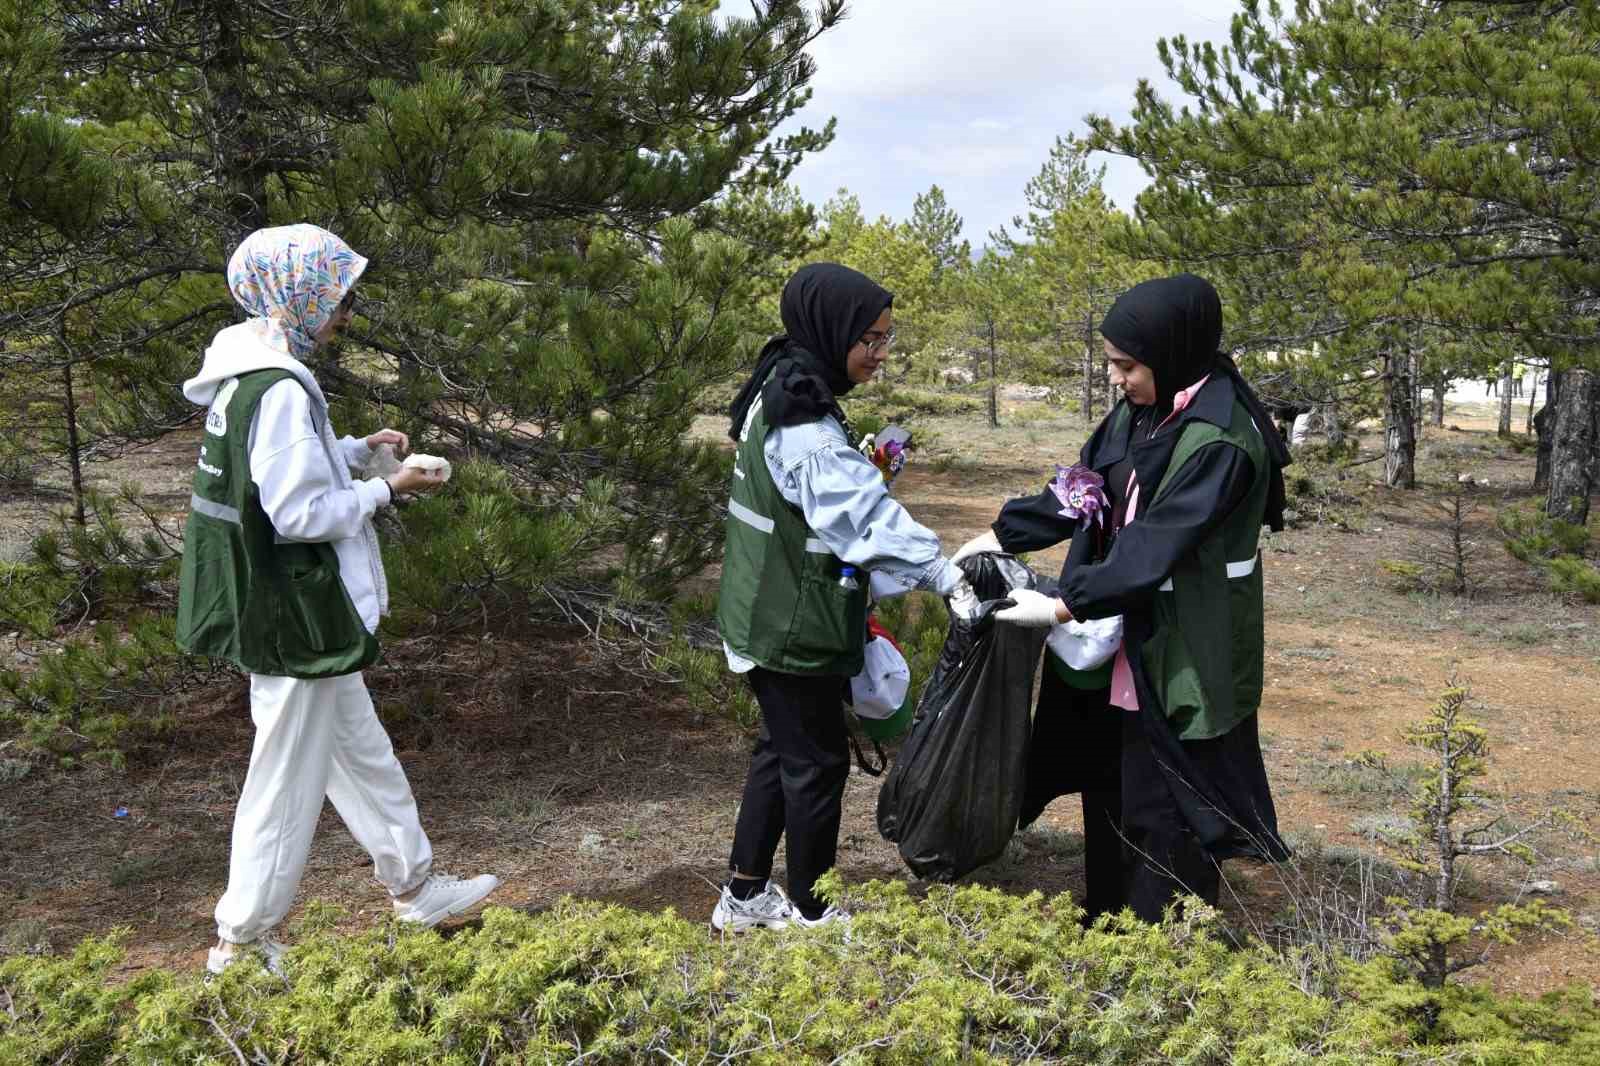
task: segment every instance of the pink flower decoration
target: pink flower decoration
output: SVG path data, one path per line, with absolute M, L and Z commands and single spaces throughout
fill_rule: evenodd
M 1076 519 L 1092 521 L 1103 527 L 1109 502 L 1104 489 L 1104 479 L 1097 473 L 1081 465 L 1065 467 L 1058 464 L 1056 477 L 1050 484 L 1050 488 L 1062 505 L 1061 516 Z

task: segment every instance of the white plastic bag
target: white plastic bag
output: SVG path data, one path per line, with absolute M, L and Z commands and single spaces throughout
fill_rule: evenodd
M 1122 642 L 1123 620 L 1120 615 L 1108 618 L 1085 621 L 1074 620 L 1052 626 L 1046 640 L 1047 647 L 1071 668 L 1081 671 L 1096 669 L 1114 657 Z
M 850 681 L 852 708 L 856 715 L 863 718 L 882 720 L 892 717 L 905 703 L 911 680 L 910 669 L 900 651 L 888 640 L 882 637 L 874 637 L 866 643 L 864 650 L 865 660 L 863 670 Z

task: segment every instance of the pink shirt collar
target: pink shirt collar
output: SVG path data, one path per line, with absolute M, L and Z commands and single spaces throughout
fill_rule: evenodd
M 1175 417 L 1189 405 L 1209 380 L 1209 373 L 1198 381 L 1189 387 L 1179 391 L 1174 395 L 1172 412 L 1159 424 L 1163 426 L 1174 417 Z

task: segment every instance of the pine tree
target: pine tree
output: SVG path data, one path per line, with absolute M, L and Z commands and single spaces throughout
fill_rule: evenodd
M 843 188 L 822 209 L 817 256 L 851 267 L 878 282 L 894 294 L 894 319 L 899 351 L 917 352 L 938 333 L 938 310 L 945 303 L 947 286 L 940 276 L 939 252 L 918 234 L 915 223 L 897 222 L 885 214 L 870 222 L 863 216 L 858 198 Z M 904 374 L 910 365 L 904 360 L 891 361 L 890 368 Z M 961 222 L 956 215 L 956 233 Z
M 1600 217 L 1593 200 L 1600 117 L 1590 86 L 1600 79 L 1600 18 L 1593 5 L 1550 2 L 1434 4 L 1423 0 L 1302 0 L 1289 21 L 1278 3 L 1247 0 L 1223 48 L 1176 39 L 1160 46 L 1170 77 L 1194 104 L 1179 110 L 1144 85 L 1128 128 L 1094 118 L 1095 145 L 1138 158 L 1156 180 L 1140 211 L 1167 252 L 1222 273 L 1253 320 L 1259 347 L 1274 335 L 1302 346 L 1316 339 L 1332 362 L 1365 353 L 1338 376 L 1357 379 L 1422 336 L 1497 338 L 1498 353 L 1460 375 L 1484 377 L 1507 358 L 1554 359 L 1558 366 L 1592 365 L 1600 262 L 1593 250 Z
M 53 78 L 56 38 L 35 6 L 19 0 L 0 1 L 0 64 L 10 73 L 0 80 L 0 245 L 7 274 L 18 281 L 17 299 L 71 301 L 61 281 L 61 261 L 80 255 L 90 240 L 110 192 L 110 167 L 95 152 L 85 131 L 39 104 L 46 84 Z M 0 478 L 32 486 L 41 469 L 41 457 L 58 457 L 67 468 L 75 523 L 85 526 L 85 493 L 82 464 L 87 443 L 77 403 L 79 389 L 88 384 L 95 352 L 78 350 L 69 344 L 65 312 L 57 323 L 36 323 L 31 331 L 0 331 L 0 366 L 6 381 L 0 404 Z M 0 315 L 13 301 L 9 294 Z
M 747 362 L 766 324 L 757 307 L 778 258 L 805 244 L 812 216 L 776 192 L 800 158 L 831 140 L 831 126 L 773 134 L 806 103 L 813 64 L 804 49 L 842 16 L 842 0 L 763 2 L 747 17 L 721 19 L 707 0 L 557 0 L 532 6 L 474 2 L 438 6 L 395 0 L 173 3 L 3 0 L 4 48 L 28 59 L 7 82 L 2 144 L 57 139 L 54 170 L 15 173 L 36 157 L 4 151 L 6 231 L 0 322 L 8 379 L 86 365 L 65 396 L 93 388 L 98 439 L 136 442 L 194 415 L 177 392 L 213 332 L 237 315 L 224 285 L 225 260 L 242 235 L 261 226 L 308 220 L 336 231 L 371 259 L 350 338 L 315 367 L 349 432 L 398 423 L 431 447 L 491 461 L 504 472 L 448 499 L 460 524 L 485 529 L 513 514 L 545 534 L 529 587 L 562 579 L 606 544 L 626 548 L 622 570 L 638 591 L 665 590 L 717 548 L 721 461 L 683 441 L 695 392 Z M 91 196 L 48 176 L 95 172 Z M 18 212 L 34 243 L 11 239 Z M 28 181 L 62 195 L 27 199 Z
M 948 271 L 959 269 L 971 262 L 971 245 L 961 235 L 964 224 L 962 217 L 947 203 L 943 190 L 935 183 L 926 193 L 920 194 L 914 199 L 912 215 L 908 223 L 911 236 L 929 252 L 933 260 L 933 280 L 937 284 Z
M 1087 146 L 1072 138 L 1058 138 L 1040 172 L 1024 187 L 1029 213 L 1012 221 L 1017 233 L 1003 229 L 994 235 L 997 246 L 1017 258 L 1024 281 L 1015 313 L 1043 350 L 1042 360 L 1056 381 L 1079 377 L 1081 411 L 1089 425 L 1097 421 L 1097 384 L 1105 381 L 1103 348 L 1096 328 L 1116 296 L 1143 278 L 1155 276 L 1156 265 L 1137 263 L 1111 241 L 1112 232 L 1131 223 L 1114 208 L 1103 190 L 1105 167 L 1090 167 Z

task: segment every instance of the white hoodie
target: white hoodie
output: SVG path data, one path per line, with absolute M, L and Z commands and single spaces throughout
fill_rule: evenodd
M 183 384 L 185 398 L 209 409 L 225 381 L 251 371 L 272 368 L 290 371 L 297 380 L 277 382 L 263 394 L 249 433 L 250 469 L 263 509 L 281 541 L 333 543 L 343 584 L 369 632 L 376 632 L 380 615 L 388 612 L 388 591 L 377 537 L 371 519 L 377 508 L 393 501 L 390 489 L 381 478 L 356 479 L 353 475 L 367 465 L 373 451 L 355 437 L 334 438 L 324 394 L 308 369 L 284 350 L 268 345 L 254 323 L 248 322 L 220 330 L 206 351 L 201 371 Z

